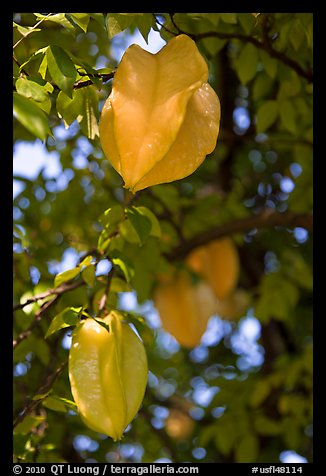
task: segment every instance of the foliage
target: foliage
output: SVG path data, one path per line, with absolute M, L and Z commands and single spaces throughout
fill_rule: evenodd
M 173 462 L 278 462 L 281 451 L 293 450 L 312 462 L 312 52 L 312 13 L 185 13 L 165 14 L 135 13 L 15 13 L 14 18 L 14 152 L 23 145 L 42 147 L 48 164 L 55 164 L 61 172 L 55 177 L 45 168 L 34 177 L 14 176 L 19 190 L 14 200 L 14 436 L 15 462 L 153 462 L 165 458 Z M 98 138 L 98 120 L 119 60 L 117 49 L 126 50 L 129 35 L 139 31 L 146 42 L 152 43 L 151 29 L 166 41 L 182 32 L 192 37 L 209 64 L 209 81 L 221 100 L 221 128 L 217 146 L 195 173 L 179 181 L 150 187 L 134 195 L 124 190 L 122 180 L 104 156 Z M 71 332 L 82 316 L 95 316 L 114 308 L 121 309 L 143 339 L 148 358 L 149 380 L 143 404 L 120 444 L 89 429 L 79 417 L 71 393 L 66 365 Z M 164 274 L 172 266 L 182 267 L 187 252 L 216 238 L 231 235 L 241 255 L 239 289 L 245 293 L 246 303 L 240 318 L 213 317 L 200 346 L 192 350 L 183 349 L 162 329 L 152 302 L 158 272 Z M 192 433 L 176 440 L 166 430 L 167 416 L 178 410 L 191 417 L 194 424 Z M 34 148 L 24 159 L 32 168 Z

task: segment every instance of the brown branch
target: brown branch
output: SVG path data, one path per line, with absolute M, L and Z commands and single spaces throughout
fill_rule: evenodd
M 256 48 L 261 49 L 265 51 L 273 58 L 278 59 L 278 60 L 292 69 L 300 76 L 306 79 L 309 83 L 313 82 L 313 73 L 311 68 L 306 70 L 297 62 L 282 52 L 274 49 L 270 43 L 262 42 L 255 38 L 244 34 L 228 33 L 216 32 L 212 31 L 195 35 L 195 40 L 196 42 L 202 39 L 210 37 L 215 37 L 221 39 L 237 39 L 243 42 L 249 43 L 253 44 Z
M 41 395 L 46 394 L 51 388 L 54 382 L 57 378 L 62 372 L 68 363 L 68 359 L 60 365 L 54 372 L 47 376 L 44 382 L 37 391 L 35 395 Z M 14 429 L 20 422 L 22 422 L 25 417 L 37 408 L 40 403 L 48 396 L 44 395 L 44 397 L 36 400 L 33 399 L 29 401 L 19 413 L 14 421 L 13 426 Z
M 90 78 L 89 80 L 83 81 L 79 81 L 75 83 L 74 84 L 73 89 L 75 90 L 95 84 L 94 83 Z M 112 73 L 109 73 L 97 74 L 93 76 L 98 78 L 102 79 L 103 82 L 107 82 L 108 81 L 114 77 L 115 71 L 110 72 Z
M 197 247 L 205 244 L 215 239 L 241 232 L 246 232 L 253 229 L 258 229 L 271 228 L 276 226 L 289 227 L 302 227 L 311 232 L 313 231 L 313 218 L 312 214 L 306 213 L 298 214 L 291 212 L 286 212 L 282 213 L 274 211 L 273 209 L 267 209 L 259 214 L 239 219 L 223 224 L 218 227 L 211 230 L 207 231 L 188 240 L 177 247 L 165 256 L 171 261 L 185 258 L 188 253 Z
M 110 290 L 112 279 L 115 273 L 115 269 L 112 265 L 112 267 L 110 271 L 107 276 L 107 280 L 105 290 L 103 295 L 100 300 L 99 304 L 98 315 L 100 316 L 103 312 L 105 309 L 106 304 L 108 299 L 108 297 Z
M 178 31 L 174 33 L 156 20 L 157 23 L 170 33 L 175 35 L 180 34 L 185 34 L 190 37 L 196 42 L 206 38 L 213 37 L 221 39 L 232 40 L 236 39 L 242 42 L 253 44 L 256 48 L 264 50 L 272 57 L 278 60 L 292 69 L 300 76 L 306 79 L 309 83 L 313 82 L 313 73 L 311 68 L 305 70 L 299 63 L 282 52 L 274 49 L 270 41 L 261 41 L 254 37 L 239 33 L 228 33 L 213 31 L 211 31 L 195 34 L 185 31 L 176 25 L 172 14 L 170 14 L 171 22 Z
M 79 287 L 86 284 L 81 280 L 74 283 L 63 285 L 53 290 L 49 290 L 41 294 L 30 299 L 31 302 L 26 301 L 23 305 L 17 305 L 16 308 L 19 309 L 23 307 L 29 303 L 35 302 L 35 298 L 41 299 L 50 295 L 55 294 L 53 298 L 42 305 L 40 309 L 35 313 L 35 317 L 33 321 L 28 328 L 19 334 L 16 339 L 13 340 L 13 347 L 14 349 L 23 341 L 29 337 L 33 330 L 38 324 L 41 320 L 44 313 L 56 303 L 63 293 L 70 291 Z
M 59 298 L 59 296 L 56 296 L 44 304 L 35 315 L 35 317 L 33 321 L 28 328 L 19 334 L 16 339 L 13 340 L 13 349 L 14 349 L 23 341 L 29 337 L 33 330 L 40 321 L 42 317 L 42 316 L 48 309 L 54 305 Z
M 49 296 L 54 295 L 58 296 L 64 293 L 75 289 L 85 284 L 84 280 L 81 280 L 71 283 L 68 282 L 63 284 L 56 288 L 50 289 L 44 292 L 30 298 L 23 303 L 15 305 L 12 310 L 15 311 L 23 308 L 28 305 L 36 302 L 45 298 Z

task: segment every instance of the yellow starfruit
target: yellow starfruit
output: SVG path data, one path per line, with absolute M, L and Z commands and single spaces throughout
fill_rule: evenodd
M 131 45 L 124 54 L 115 74 L 111 93 L 104 105 L 101 115 L 99 130 L 101 144 L 105 155 L 124 180 L 124 187 L 134 192 L 156 184 L 169 182 L 183 178 L 193 173 L 215 147 L 219 130 L 220 116 L 220 105 L 218 97 L 208 82 L 208 67 L 193 40 L 186 35 L 182 34 L 174 38 L 156 54 L 151 54 L 137 45 Z
M 133 420 L 138 411 L 143 399 L 146 387 L 148 372 L 146 353 L 142 342 L 128 324 L 123 322 L 119 313 L 112 311 L 107 317 L 98 320 L 106 326 L 101 325 L 94 319 L 88 318 L 75 330 L 69 355 L 69 376 L 72 394 L 81 416 L 87 426 L 96 431 L 112 437 L 115 441 L 121 439 L 123 433 L 128 424 Z
M 216 296 L 221 300 L 225 298 L 229 293 L 233 291 L 237 283 L 239 276 L 239 269 L 240 271 L 238 252 L 236 247 L 231 239 L 226 237 L 226 238 L 217 239 L 212 241 L 206 245 L 195 248 L 186 259 L 186 264 L 194 271 L 207 281 L 214 291 Z
M 210 286 L 203 281 L 193 284 L 190 275 L 185 271 L 179 271 L 170 279 L 162 281 L 157 287 L 154 294 L 154 304 L 159 313 L 163 328 L 169 332 L 182 346 L 190 348 L 197 346 L 200 342 L 201 338 L 205 331 L 210 317 L 214 314 L 216 306 L 216 298 Z

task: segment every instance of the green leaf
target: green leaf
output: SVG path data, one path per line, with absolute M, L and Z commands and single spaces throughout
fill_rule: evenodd
M 53 389 L 48 390 L 46 393 L 41 394 L 37 394 L 33 396 L 32 400 L 36 401 L 45 399 L 49 394 L 53 392 Z
M 152 225 L 150 219 L 143 213 L 141 209 L 135 207 L 131 207 L 126 209 L 126 213 L 139 238 L 142 244 L 147 239 L 151 231 Z
M 229 419 L 225 419 L 220 421 L 220 425 L 216 426 L 215 441 L 216 446 L 220 452 L 224 455 L 228 455 L 231 451 L 236 442 L 238 437 L 237 432 L 234 431 L 234 426 L 233 422 Z
M 58 401 L 62 402 L 66 407 L 71 409 L 75 411 L 77 410 L 77 406 L 75 402 L 69 399 L 55 395 L 51 394 L 52 398 L 57 400 Z
M 87 31 L 88 26 L 90 18 L 90 15 L 86 13 L 70 13 L 70 15 L 74 22 L 86 33 Z
M 299 50 L 306 35 L 305 30 L 302 23 L 299 19 L 295 19 L 291 24 L 290 34 L 289 35 L 290 41 L 292 45 L 296 51 L 300 51 Z
M 13 26 L 17 29 L 22 36 L 24 36 L 29 35 L 31 31 L 34 32 L 41 31 L 41 29 L 39 28 L 35 28 L 31 26 L 30 27 L 26 27 L 16 24 L 18 23 L 13 22 Z
M 47 408 L 54 411 L 64 412 L 64 414 L 67 410 L 66 406 L 60 401 L 54 398 L 52 397 L 54 396 L 49 396 L 41 403 Z
M 139 248 L 136 255 L 129 250 L 130 254 L 128 257 L 132 259 L 132 263 L 134 268 L 134 275 L 132 279 L 132 285 L 137 293 L 138 302 L 144 302 L 145 300 L 150 298 L 150 294 L 154 281 L 154 276 L 160 265 L 161 255 L 160 250 L 158 246 L 157 239 L 150 237 L 146 243 L 146 246 Z
M 98 119 L 98 113 L 99 115 L 98 106 L 98 95 L 95 90 L 93 86 L 89 86 L 81 89 L 83 97 L 83 107 L 81 113 L 81 119 L 80 124 L 82 132 L 90 139 L 93 139 L 97 136 L 99 136 Z
M 108 208 L 99 218 L 100 223 L 104 226 L 109 233 L 113 231 L 116 227 L 117 223 L 118 223 L 123 219 L 124 215 L 124 210 L 122 206 L 120 205 L 115 205 L 115 206 Z
M 132 291 L 132 289 L 130 285 L 124 280 L 120 278 L 116 277 L 113 277 L 111 281 L 110 288 L 110 292 L 118 293 L 119 292 L 128 292 Z
M 19 122 L 30 132 L 37 137 L 44 141 L 48 135 L 52 135 L 49 126 L 47 117 L 43 111 L 38 107 L 34 101 L 30 100 L 23 96 L 15 92 L 13 94 L 13 109 L 14 115 Z
M 80 266 L 73 268 L 60 273 L 55 276 L 54 283 L 54 287 L 58 287 L 59 286 L 63 283 L 71 280 L 77 276 L 80 272 Z
M 48 94 L 45 92 L 44 88 L 35 82 L 30 80 L 26 78 L 19 78 L 16 82 L 15 87 L 16 85 L 17 92 L 23 96 L 29 98 L 31 98 L 38 102 L 42 102 L 46 100 L 48 98 Z
M 16 82 L 15 86 L 18 93 L 27 98 L 32 99 L 38 103 L 39 107 L 43 110 L 48 114 L 49 114 L 51 107 L 51 101 L 47 92 L 44 86 L 42 86 L 35 81 L 29 79 L 23 78 L 19 78 Z
M 153 24 L 153 17 L 151 13 L 144 13 L 135 17 L 135 23 L 138 29 L 146 42 L 147 44 L 148 42 L 148 36 Z
M 250 403 L 253 407 L 257 407 L 267 398 L 270 393 L 271 389 L 269 381 L 265 380 L 259 380 L 261 381 L 257 382 L 249 399 Z
M 256 430 L 258 434 L 262 435 L 271 436 L 275 436 L 280 434 L 282 430 L 280 422 L 271 419 L 263 415 L 257 415 L 254 421 L 254 425 Z
M 100 252 L 106 252 L 107 249 L 111 241 L 111 238 L 109 234 L 105 228 L 100 234 L 98 239 L 97 248 Z
M 262 50 L 259 50 L 259 54 L 261 58 L 264 68 L 267 74 L 273 79 L 276 77 L 278 67 L 277 64 L 277 60 L 273 58 L 266 52 Z
M 241 26 L 243 29 L 246 35 L 249 35 L 252 31 L 254 27 L 255 23 L 255 19 L 253 18 L 252 14 L 248 13 L 237 13 L 237 17 Z
M 45 47 L 35 51 L 24 63 L 22 63 L 19 69 L 20 73 L 24 70 L 25 70 L 29 71 L 29 67 L 36 64 L 37 66 L 37 71 L 39 70 L 40 66 L 44 60 L 44 57 L 46 57 L 46 52 L 48 48 L 49 47 Z
M 82 275 L 82 279 L 91 287 L 93 287 L 95 282 L 95 266 L 93 265 L 91 265 L 83 269 L 81 275 Z
M 273 85 L 273 81 L 272 80 L 268 75 L 263 72 L 262 72 L 258 75 L 257 75 L 255 79 L 252 94 L 253 92 L 253 99 L 256 100 L 264 97 L 269 96 L 270 93 Z
M 279 114 L 281 121 L 281 127 L 290 132 L 295 134 L 297 130 L 297 127 L 296 112 L 293 105 L 292 101 L 291 101 L 285 100 L 287 101 L 282 101 L 279 105 Z
M 296 252 L 289 249 L 285 249 L 282 255 L 282 265 L 284 268 L 284 273 L 288 277 L 295 283 L 304 289 L 308 291 L 312 291 L 313 287 L 313 276 L 312 269 L 299 252 Z
M 55 45 L 50 45 L 46 51 L 48 64 L 48 68 L 52 78 L 56 85 L 70 97 L 72 97 L 73 86 L 77 76 L 77 72 L 73 62 L 63 48 L 59 46 Z
M 151 226 L 150 235 L 156 237 L 160 238 L 161 236 L 161 229 L 160 224 L 157 218 L 151 210 L 146 207 L 142 206 L 138 206 L 140 207 L 135 207 L 140 214 L 147 217 L 150 221 L 151 222 Z
M 48 55 L 44 54 L 43 58 L 39 66 L 38 71 L 42 78 L 45 79 L 48 66 L 47 56 Z
M 235 458 L 237 463 L 253 463 L 256 461 L 259 451 L 259 446 L 257 437 L 251 433 L 247 433 L 240 441 L 235 447 Z
M 299 295 L 297 287 L 291 282 L 279 273 L 273 273 L 263 277 L 260 287 L 260 296 L 257 303 L 255 311 L 256 313 L 256 317 L 263 322 L 267 322 L 271 317 L 282 320 L 286 320 L 290 311 L 297 303 Z
M 278 105 L 277 101 L 273 100 L 269 100 L 262 103 L 257 112 L 256 121 L 256 127 L 257 133 L 264 132 L 271 127 L 276 120 L 278 116 Z
M 119 230 L 120 234 L 127 242 L 136 244 L 141 245 L 141 241 L 138 234 L 132 224 L 128 218 L 123 221 L 119 224 Z
M 35 416 L 27 415 L 22 422 L 21 422 L 14 428 L 13 432 L 15 435 L 20 434 L 26 434 L 30 433 L 33 428 L 36 428 L 45 420 L 45 416 Z
M 74 32 L 75 28 L 71 21 L 68 20 L 65 13 L 59 13 L 52 15 L 49 16 L 38 13 L 34 13 L 35 16 L 39 19 L 45 19 L 45 21 L 50 21 L 56 23 L 65 28 L 69 31 Z
M 179 199 L 179 195 L 177 190 L 175 186 L 169 184 L 166 184 L 162 185 L 157 185 L 152 187 L 151 190 L 153 194 L 159 198 L 166 208 L 173 213 L 175 212 Z
M 236 24 L 237 22 L 237 14 L 235 13 L 220 13 L 220 18 L 221 18 L 223 22 L 230 24 Z
M 122 272 L 126 279 L 129 284 L 134 274 L 134 271 L 133 267 L 129 261 L 129 260 L 124 257 L 120 256 L 122 257 L 115 257 L 111 259 L 113 265 L 118 267 Z
M 46 333 L 45 338 L 47 338 L 53 334 L 64 328 L 76 325 L 78 321 L 78 316 L 83 307 L 74 308 L 70 307 L 66 308 L 54 317 Z
M 72 93 L 72 99 L 68 96 L 61 90 L 58 95 L 56 104 L 57 110 L 58 115 L 64 120 L 66 127 L 67 127 L 73 123 L 81 113 L 83 105 L 84 98 L 83 94 L 81 90 L 74 90 Z
M 224 46 L 226 44 L 226 40 L 212 37 L 213 38 L 205 38 L 201 40 L 201 42 L 204 46 L 207 51 L 211 56 L 215 56 Z
M 79 264 L 79 266 L 80 268 L 90 266 L 92 263 L 92 259 L 93 259 L 91 255 L 89 255 L 85 257 Z
M 236 67 L 237 73 L 241 82 L 245 84 L 249 81 L 256 75 L 258 58 L 257 48 L 248 42 L 243 48 L 240 53 L 236 61 Z
M 115 36 L 129 27 L 132 23 L 134 19 L 134 14 L 128 14 L 122 15 L 118 13 L 108 13 L 106 21 L 106 23 L 108 34 L 109 39 L 111 39 Z

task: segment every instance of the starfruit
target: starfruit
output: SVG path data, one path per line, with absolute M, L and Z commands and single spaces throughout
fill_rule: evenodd
M 229 293 L 233 291 L 237 283 L 239 276 L 239 269 L 240 271 L 238 252 L 236 247 L 231 239 L 227 237 L 225 238 L 217 239 L 210 242 L 206 245 L 195 248 L 186 259 L 186 264 L 195 272 L 202 276 L 213 289 L 216 296 L 221 300 L 225 298 Z
M 174 181 L 190 175 L 201 165 L 207 155 L 215 149 L 219 129 L 220 115 L 220 102 L 215 92 L 207 82 L 208 76 L 208 67 L 193 40 L 183 34 L 174 38 L 156 54 L 151 54 L 137 45 L 131 45 L 124 54 L 115 74 L 111 93 L 104 105 L 101 115 L 99 130 L 101 144 L 105 155 L 124 180 L 124 187 L 136 192 L 152 185 Z
M 203 281 L 200 281 L 194 284 L 189 273 L 183 270 L 177 272 L 174 276 L 163 281 L 157 286 L 154 295 L 154 304 L 159 313 L 163 328 L 169 332 L 182 346 L 190 348 L 194 347 L 199 344 L 202 336 L 206 329 L 210 317 L 214 314 L 216 306 L 216 298 L 210 286 Z
M 74 332 L 69 357 L 69 376 L 72 394 L 81 416 L 87 426 L 96 431 L 108 435 L 116 441 L 120 439 L 126 427 L 135 418 L 143 399 L 146 387 L 148 370 L 146 353 L 142 342 L 128 324 L 123 322 L 120 313 L 113 311 L 107 316 L 97 321 L 89 317 L 79 325 Z

